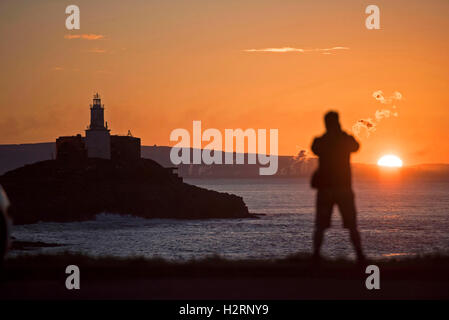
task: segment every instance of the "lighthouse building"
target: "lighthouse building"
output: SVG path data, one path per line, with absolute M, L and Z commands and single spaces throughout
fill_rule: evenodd
M 140 159 L 141 155 L 141 143 L 140 138 L 133 137 L 128 130 L 128 135 L 124 136 L 116 135 L 111 135 L 107 123 L 104 119 L 104 105 L 101 104 L 101 99 L 98 93 L 93 96 L 93 102 L 90 106 L 90 123 L 85 131 L 85 138 L 79 134 L 75 136 L 65 136 L 57 138 L 56 143 L 56 160 L 77 161 L 87 158 L 96 158 L 109 159 L 123 161 L 131 161 Z

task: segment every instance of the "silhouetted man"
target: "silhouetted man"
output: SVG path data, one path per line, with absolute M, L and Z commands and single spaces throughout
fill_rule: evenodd
M 331 216 L 334 204 L 337 205 L 341 214 L 344 228 L 349 229 L 352 242 L 359 262 L 363 262 L 365 258 L 362 251 L 360 236 L 357 228 L 356 211 L 351 183 L 350 154 L 359 150 L 359 143 L 350 135 L 341 130 L 338 113 L 330 111 L 325 116 L 326 133 L 320 137 L 314 139 L 312 146 L 312 150 L 319 158 L 319 167 L 312 177 L 312 187 L 318 189 L 316 203 L 316 213 L 314 237 L 314 251 L 313 256 L 315 261 L 320 260 L 320 250 L 325 230 L 331 226 Z

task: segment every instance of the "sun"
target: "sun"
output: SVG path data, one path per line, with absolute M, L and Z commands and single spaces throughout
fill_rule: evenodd
M 398 157 L 394 155 L 384 155 L 379 159 L 377 163 L 379 166 L 390 167 L 402 167 L 403 163 L 401 159 Z

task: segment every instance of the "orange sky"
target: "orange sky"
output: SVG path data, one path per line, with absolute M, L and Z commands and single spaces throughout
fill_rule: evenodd
M 381 30 L 366 30 L 365 23 L 367 1 L 304 1 L 294 0 L 272 1 L 220 0 L 126 1 L 75 1 L 81 11 L 81 30 L 68 31 L 65 27 L 65 7 L 73 2 L 43 1 L 1 0 L 0 5 L 0 67 L 1 71 L 0 116 L 0 144 L 54 141 L 57 136 L 82 133 L 89 121 L 89 106 L 93 92 L 100 92 L 106 107 L 106 118 L 113 133 L 125 134 L 129 128 L 135 136 L 141 137 L 144 145 L 168 145 L 170 132 L 176 128 L 192 129 L 192 120 L 201 120 L 204 128 L 267 128 L 279 129 L 279 154 L 294 154 L 301 148 L 309 149 L 312 138 L 323 131 L 322 115 L 330 108 L 340 111 L 343 127 L 349 131 L 357 119 L 372 117 L 383 106 L 372 97 L 373 91 L 382 90 L 387 97 L 397 90 L 403 95 L 403 100 L 397 102 L 399 116 L 381 120 L 371 137 L 361 137 L 362 148 L 352 159 L 357 162 L 375 163 L 382 154 L 395 153 L 403 159 L 405 165 L 421 163 L 448 163 L 449 155 L 449 90 L 448 59 L 449 1 L 374 1 L 381 9 Z M 336 46 L 350 48 L 346 50 L 295 52 L 246 52 L 251 49 L 292 47 L 302 49 L 331 48 Z M 66 39 L 65 35 L 102 34 L 102 40 Z

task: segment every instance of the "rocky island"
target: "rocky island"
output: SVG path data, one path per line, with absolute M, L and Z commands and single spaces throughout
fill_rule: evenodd
M 75 161 L 47 160 L 39 162 L 10 171 L 0 177 L 0 183 L 6 191 L 11 201 L 10 213 L 15 224 L 27 224 L 42 221 L 64 222 L 94 219 L 95 215 L 105 212 L 109 213 L 131 215 L 148 218 L 202 219 L 209 218 L 246 218 L 253 217 L 241 197 L 234 195 L 205 189 L 184 183 L 172 170 L 161 166 L 153 160 L 144 159 L 128 162 L 94 158 L 86 158 Z

